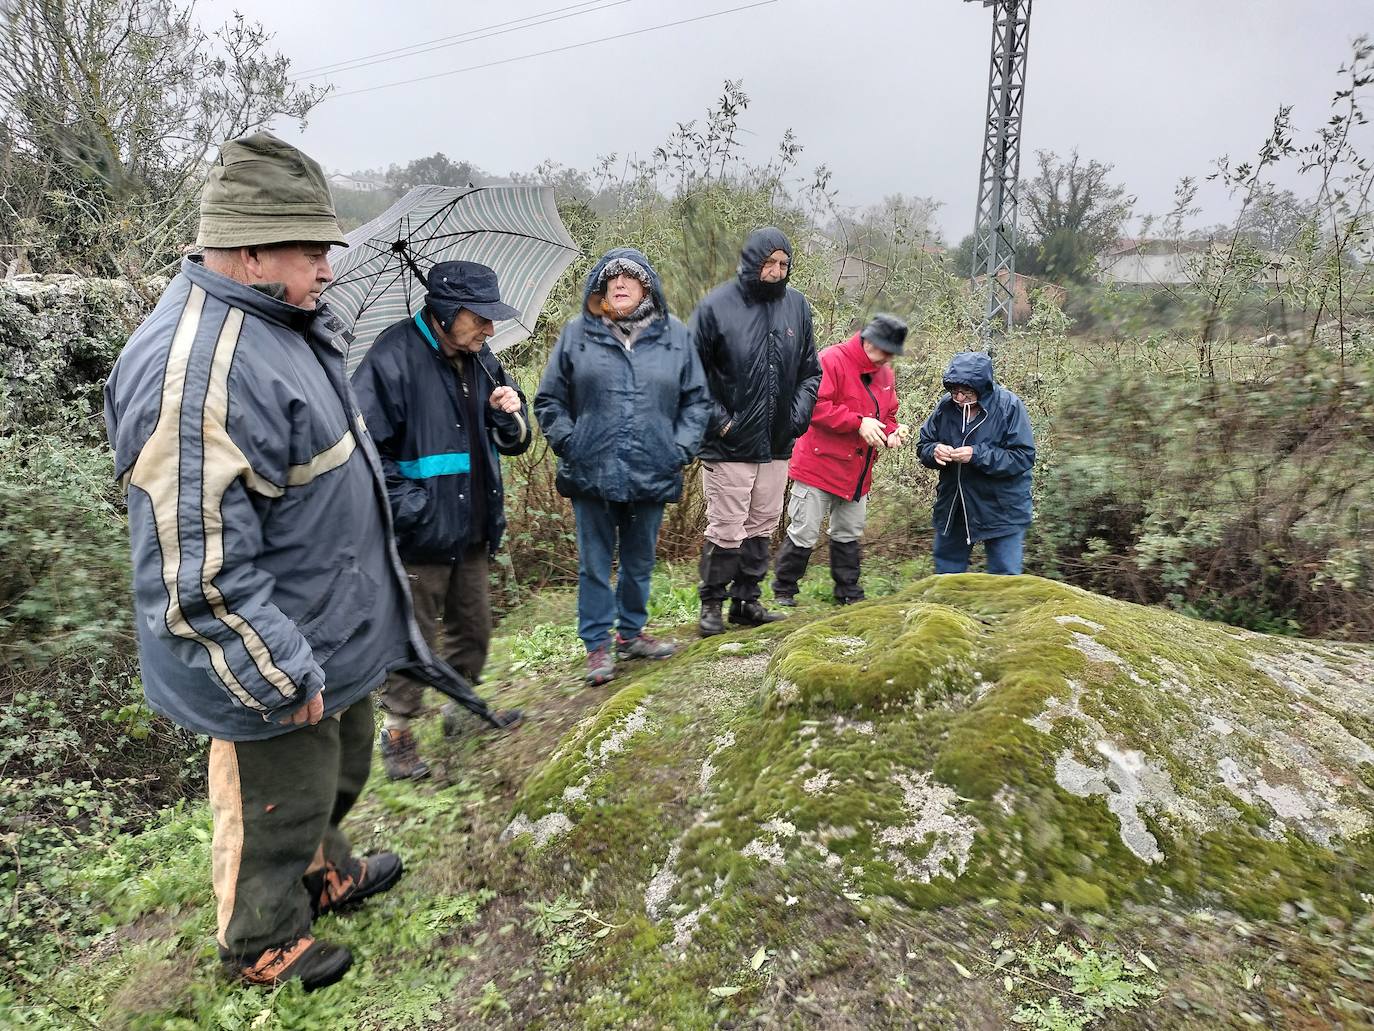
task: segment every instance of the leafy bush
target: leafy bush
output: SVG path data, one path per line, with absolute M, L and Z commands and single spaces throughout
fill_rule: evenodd
M 1039 511 L 1030 551 L 1047 573 L 1131 600 L 1168 603 L 1184 611 L 1264 630 L 1300 630 L 1305 634 L 1367 636 L 1374 632 L 1374 593 L 1369 583 L 1374 564 L 1374 458 L 1367 443 L 1374 435 L 1374 360 L 1367 354 L 1354 362 L 1319 347 L 1283 352 L 1225 380 L 1189 378 L 1123 362 L 1059 385 L 1050 462 L 1041 465 Z
M 89 651 L 100 654 L 127 652 L 131 646 L 128 543 L 122 511 L 108 453 L 68 442 L 56 436 L 0 436 L 0 671 L 17 666 L 35 667 L 58 657 Z

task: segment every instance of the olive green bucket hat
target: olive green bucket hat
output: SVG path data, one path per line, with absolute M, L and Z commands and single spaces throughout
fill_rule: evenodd
M 265 131 L 224 142 L 201 195 L 198 247 L 223 248 L 258 246 L 295 241 L 347 245 L 336 218 L 329 189 L 321 166 L 303 152 Z

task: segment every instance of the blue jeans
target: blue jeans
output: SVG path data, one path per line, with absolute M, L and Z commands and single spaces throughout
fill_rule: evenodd
M 573 498 L 579 559 L 578 634 L 589 652 L 610 643 L 611 628 L 618 623 L 619 635 L 628 640 L 639 636 L 648 619 L 647 608 L 659 530 L 665 506 L 661 503 L 630 503 Z M 612 563 L 618 549 L 619 579 L 613 592 L 610 582 Z
M 1022 572 L 1025 529 L 1007 535 L 984 540 L 987 572 L 992 574 L 1015 575 Z M 933 550 L 935 573 L 961 573 L 967 570 L 972 546 L 966 542 L 966 537 L 960 526 L 957 532 L 947 535 L 936 529 Z

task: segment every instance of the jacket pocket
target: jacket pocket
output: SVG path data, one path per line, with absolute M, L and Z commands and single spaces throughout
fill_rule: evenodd
M 817 433 L 813 438 L 811 450 L 814 455 L 828 460 L 843 461 L 849 461 L 860 457 L 866 447 L 858 442 L 850 442 L 847 438 L 842 439 L 826 434 Z
M 360 568 L 353 566 L 338 571 L 323 592 L 323 600 L 318 609 L 297 626 L 311 648 L 316 662 L 322 665 L 346 642 L 371 615 L 378 588 L 376 582 Z

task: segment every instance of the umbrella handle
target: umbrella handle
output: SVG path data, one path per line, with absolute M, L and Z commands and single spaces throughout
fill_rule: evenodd
M 422 286 L 427 288 L 427 276 L 420 268 L 408 248 L 402 244 L 400 252 L 412 272 Z

